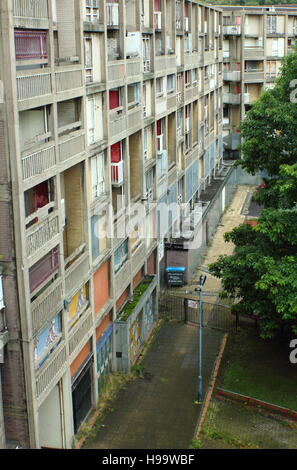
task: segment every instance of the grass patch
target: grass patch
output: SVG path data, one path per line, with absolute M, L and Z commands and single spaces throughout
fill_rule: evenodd
M 294 410 L 297 410 L 296 366 L 289 362 L 289 344 L 283 340 L 266 341 L 258 337 L 254 327 L 246 326 L 236 333 L 229 336 L 229 340 L 222 365 L 222 374 L 220 374 L 220 382 L 219 386 L 226 389 Z
M 129 301 L 125 306 L 121 315 L 120 316 L 119 320 L 122 321 L 126 321 L 129 317 L 136 306 L 140 299 L 151 283 L 153 279 L 144 279 L 136 288 L 134 291 L 133 296 L 133 300 Z

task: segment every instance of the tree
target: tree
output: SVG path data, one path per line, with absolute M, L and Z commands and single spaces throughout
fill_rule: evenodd
M 249 172 L 254 174 L 262 170 L 266 170 L 269 176 L 279 175 L 280 166 L 284 164 L 291 165 L 297 161 L 297 136 L 296 129 L 297 107 L 293 100 L 295 94 L 297 71 L 297 53 L 292 53 L 284 59 L 282 67 L 282 72 L 273 89 L 264 91 L 248 112 L 240 127 L 243 142 L 241 146 L 241 150 L 243 159 L 238 163 Z
M 233 312 L 239 314 L 251 314 L 257 316 L 260 329 L 260 335 L 264 338 L 272 338 L 286 325 L 292 332 L 297 333 L 297 280 L 296 276 L 297 264 L 296 248 L 297 244 L 297 236 L 294 230 L 294 226 L 297 222 L 297 211 L 273 211 L 265 209 L 260 222 L 255 228 L 245 223 L 225 234 L 225 240 L 232 242 L 236 245 L 232 256 L 220 256 L 217 261 L 209 266 L 210 272 L 221 279 L 223 290 L 221 296 L 232 299 L 234 303 L 232 307 Z
M 292 333 L 297 334 L 297 200 L 297 134 L 296 130 L 297 106 L 297 91 L 293 88 L 297 86 L 297 51 L 284 59 L 281 74 L 273 89 L 265 91 L 253 105 L 241 125 L 241 134 L 244 140 L 241 147 L 243 159 L 238 163 L 249 172 L 253 174 L 261 170 L 266 170 L 268 176 L 263 187 L 258 189 L 256 198 L 265 208 L 259 217 L 257 226 L 242 225 L 225 234 L 226 241 L 232 241 L 235 246 L 232 256 L 220 256 L 216 262 L 211 264 L 209 268 L 212 273 L 221 279 L 223 288 L 222 296 L 234 299 L 233 311 L 242 314 L 252 314 L 258 316 L 261 336 L 265 338 L 271 338 L 284 328 L 288 328 Z

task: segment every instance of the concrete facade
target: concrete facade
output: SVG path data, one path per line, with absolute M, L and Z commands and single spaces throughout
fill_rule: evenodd
M 238 127 L 246 112 L 254 101 L 260 96 L 262 90 L 273 87 L 274 82 L 280 71 L 282 59 L 286 55 L 294 51 L 297 33 L 297 6 L 271 6 L 263 7 L 251 6 L 247 7 L 235 6 L 223 6 L 223 76 L 224 81 L 223 94 L 223 101 L 224 105 L 223 116 L 223 129 L 225 153 L 224 158 L 237 158 L 240 139 Z
M 155 234 L 152 228 L 158 224 L 157 213 L 148 203 L 187 203 L 192 207 L 222 166 L 222 13 L 219 9 L 193 1 L 154 0 L 109 2 L 70 0 L 2 0 L 0 8 L 0 214 L 1 220 L 0 247 L 2 256 L 5 326 L 4 362 L 1 367 L 4 422 L 6 441 L 18 442 L 23 448 L 70 448 L 75 433 L 97 403 L 109 372 L 117 369 L 117 344 L 112 327 L 139 283 L 148 275 L 157 277 L 153 293 L 149 288 L 140 301 L 142 306 L 150 303 L 156 308 L 161 276 L 159 262 L 165 262 L 159 247 L 171 238 L 173 219 L 165 233 Z M 134 226 L 132 233 L 110 237 L 104 234 L 104 225 L 111 231 L 133 219 L 124 209 L 141 200 L 145 205 L 145 240 L 140 239 L 140 226 Z M 143 338 L 139 337 L 135 355 L 139 352 Z M 111 206 L 114 211 L 111 218 L 105 216 Z

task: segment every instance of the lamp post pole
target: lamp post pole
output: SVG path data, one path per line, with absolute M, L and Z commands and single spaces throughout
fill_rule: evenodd
M 199 328 L 199 342 L 198 346 L 199 352 L 199 358 L 198 365 L 199 363 L 198 382 L 198 402 L 202 402 L 202 394 L 203 396 L 202 389 L 203 385 L 202 380 L 202 362 L 203 348 L 202 350 L 203 343 L 202 345 L 203 337 L 203 305 L 202 288 L 206 280 L 206 276 L 201 275 L 199 280 L 200 284 L 195 290 L 195 291 L 199 291 L 199 304 L 200 310 L 199 315 L 200 313 Z

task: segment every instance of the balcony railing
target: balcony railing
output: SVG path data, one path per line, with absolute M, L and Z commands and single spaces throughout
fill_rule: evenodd
M 70 67 L 61 67 L 61 70 L 56 70 L 55 74 L 56 80 L 56 91 L 59 92 L 75 89 L 82 87 L 83 81 L 82 69 L 81 66 L 77 67 L 73 67 L 69 66 Z
M 89 253 L 84 253 L 72 264 L 66 269 L 65 274 L 65 290 L 66 296 L 70 296 L 70 294 L 76 289 L 77 291 L 78 286 L 82 285 L 86 279 L 88 275 L 89 267 Z
M 231 93 L 224 93 L 223 96 L 223 102 L 229 104 L 233 104 L 235 105 L 240 104 L 241 95 L 238 93 L 239 94 Z
M 23 181 L 33 177 L 41 174 L 45 171 L 53 167 L 56 163 L 55 150 L 55 146 L 51 144 L 52 145 L 48 146 L 28 155 L 22 155 L 22 163 Z
M 111 162 L 111 181 L 112 185 L 122 185 L 124 181 L 124 161 L 122 160 L 118 162 Z
M 91 331 L 93 324 L 92 310 L 90 310 L 84 314 L 78 322 L 71 331 L 69 335 L 69 355 L 75 357 L 76 355 L 84 345 L 91 335 Z
M 59 159 L 61 162 L 69 159 L 85 151 L 85 136 L 84 131 L 78 131 L 62 138 L 59 143 Z
M 24 72 L 22 73 L 18 72 L 17 81 L 17 94 L 18 100 L 21 100 L 52 94 L 51 73 L 45 70 L 45 72 L 33 73 Z
M 41 249 L 59 233 L 58 217 L 57 214 L 51 214 L 50 216 L 27 229 L 26 233 L 26 237 L 27 257 L 31 256 Z
M 48 0 L 13 0 L 13 15 L 17 17 L 29 18 L 40 19 L 48 19 Z
M 240 81 L 241 77 L 241 71 L 224 71 L 223 76 L 224 80 L 229 81 Z
M 241 33 L 241 26 L 239 25 L 226 25 L 228 26 L 223 26 L 223 34 L 226 35 L 240 35 Z
M 113 26 L 118 27 L 119 25 L 119 5 L 116 3 L 107 3 L 106 6 L 106 17 L 107 25 L 109 26 Z
M 251 100 L 250 98 L 250 94 L 248 93 L 244 93 L 243 98 L 244 104 L 250 104 Z
M 31 305 L 32 327 L 33 331 L 33 335 L 39 330 L 41 329 L 43 325 L 47 323 L 58 313 L 62 310 L 63 306 L 63 294 L 62 281 L 58 280 L 52 284 L 40 295 L 33 301 Z
M 259 59 L 259 58 L 264 56 L 264 48 L 262 47 L 245 47 L 244 50 L 244 58 L 247 59 Z
M 41 399 L 42 394 L 51 388 L 59 379 L 59 378 L 64 372 L 67 366 L 67 361 L 66 363 L 67 355 L 66 344 L 62 342 L 43 365 L 41 366 L 36 375 L 36 390 L 37 398 Z

